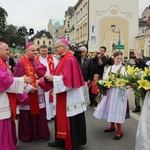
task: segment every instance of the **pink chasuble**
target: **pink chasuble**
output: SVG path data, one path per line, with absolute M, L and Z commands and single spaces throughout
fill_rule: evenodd
M 11 118 L 6 119 L 0 120 L 0 150 L 6 150 L 8 149 L 17 150 L 16 145 L 17 142 L 16 133 L 14 120 L 13 122 Z M 7 71 L 1 66 L 0 67 L 0 92 L 5 92 L 5 90 L 6 90 L 12 85 L 14 81 L 13 77 L 9 75 Z

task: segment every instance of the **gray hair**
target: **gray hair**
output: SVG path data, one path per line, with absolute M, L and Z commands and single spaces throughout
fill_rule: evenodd
M 81 52 L 82 50 L 87 52 L 87 48 L 85 46 L 81 46 L 80 48 Z

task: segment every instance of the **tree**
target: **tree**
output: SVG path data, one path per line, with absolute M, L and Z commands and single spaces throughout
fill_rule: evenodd
M 0 7 L 0 38 L 3 38 L 4 29 L 5 29 L 7 24 L 6 19 L 8 16 L 8 15 L 4 8 Z
M 18 45 L 22 46 L 21 47 L 25 45 L 25 38 L 22 36 L 18 34 L 18 30 L 17 26 L 15 26 L 11 24 L 9 25 L 7 25 L 5 30 L 4 33 L 3 40 L 4 38 L 4 40 L 10 47 L 14 45 L 12 44 Z

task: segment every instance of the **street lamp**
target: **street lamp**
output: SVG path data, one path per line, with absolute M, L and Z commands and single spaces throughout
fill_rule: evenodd
M 111 28 L 114 33 L 118 33 L 119 35 L 118 45 L 120 45 L 121 44 L 120 39 L 120 30 L 116 31 L 116 29 L 115 31 L 116 25 L 111 25 Z

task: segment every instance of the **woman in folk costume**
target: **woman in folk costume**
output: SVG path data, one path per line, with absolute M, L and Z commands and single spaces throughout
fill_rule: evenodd
M 150 114 L 150 90 L 148 90 L 145 96 L 144 103 L 143 105 L 141 114 L 138 125 L 136 139 L 136 148 L 134 149 L 139 150 L 150 150 L 150 141 L 149 143 L 150 139 L 150 116 L 149 118 Z M 150 62 L 149 60 L 146 64 L 146 65 L 150 67 Z
M 124 123 L 126 114 L 127 106 L 127 96 L 125 87 L 123 88 L 115 87 L 113 87 L 109 89 L 106 96 L 103 96 L 102 100 L 101 101 L 98 105 L 94 113 L 94 116 L 98 119 L 105 119 L 112 124 L 111 125 L 109 128 L 108 128 L 103 131 L 106 132 L 111 132 L 115 131 L 115 122 L 117 126 L 117 132 L 114 138 L 115 140 L 119 140 L 123 135 L 121 127 L 121 124 Z M 112 72 L 115 73 L 119 70 L 121 74 L 124 74 L 125 72 L 125 67 L 121 65 L 123 60 L 122 52 L 118 51 L 114 53 L 114 65 L 110 66 L 106 71 L 104 78 L 104 80 L 108 78 L 108 76 L 112 74 Z
M 7 62 L 8 57 L 10 54 L 8 45 L 6 43 L 0 42 L 0 150 L 14 150 L 18 149 L 16 147 L 17 140 L 16 135 L 15 122 L 17 111 L 17 105 L 16 94 L 14 93 L 23 93 L 25 82 L 30 82 L 33 80 L 29 77 L 25 77 L 27 76 L 21 77 L 13 77 L 10 67 Z

